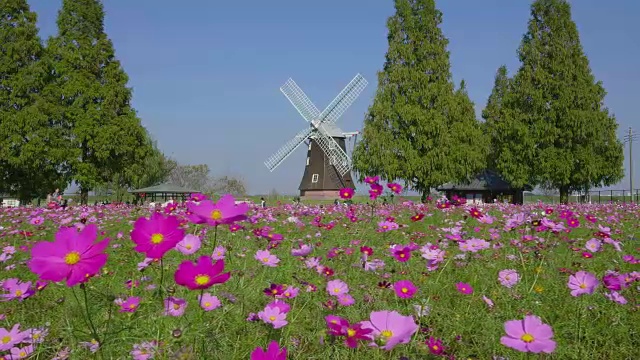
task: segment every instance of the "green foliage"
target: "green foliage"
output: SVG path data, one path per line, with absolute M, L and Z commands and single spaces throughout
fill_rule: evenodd
M 463 181 L 484 167 L 484 142 L 479 124 L 475 118 L 473 103 L 469 100 L 463 85 L 457 92 L 451 80 L 449 54 L 446 49 L 448 41 L 439 27 L 442 21 L 442 13 L 436 9 L 434 0 L 395 0 L 396 14 L 389 18 L 387 25 L 389 30 L 388 38 L 389 46 L 383 70 L 378 73 L 378 89 L 373 102 L 366 115 L 362 141 L 357 146 L 353 154 L 354 167 L 362 179 L 365 175 L 379 175 L 386 180 L 402 179 L 413 188 L 423 192 L 449 181 Z
M 47 96 L 55 108 L 55 119 L 63 124 L 68 131 L 69 147 L 74 150 L 69 160 L 74 179 L 80 185 L 82 201 L 86 202 L 88 191 L 111 180 L 131 165 L 139 164 L 151 151 L 145 130 L 130 103 L 132 92 L 127 86 L 128 78 L 115 56 L 113 45 L 104 31 L 104 10 L 99 0 L 64 0 L 63 5 L 58 17 L 58 35 L 48 40 L 48 53 L 53 66 L 54 79 L 47 88 Z
M 50 76 L 48 64 L 41 60 L 44 51 L 36 25 L 36 14 L 30 10 L 26 0 L 3 0 L 0 4 L 0 138 L 3 142 L 0 148 L 0 192 L 7 192 L 15 194 L 23 201 L 28 201 L 37 196 L 43 197 L 57 187 L 63 187 L 68 181 L 68 169 L 65 163 L 68 146 L 60 123 L 52 121 L 48 115 L 50 108 L 43 99 L 41 93 Z
M 532 185 L 545 183 L 558 188 L 564 200 L 570 191 L 612 185 L 623 177 L 623 148 L 616 135 L 618 125 L 615 119 L 603 105 L 606 93 L 601 83 L 595 80 L 581 45 L 576 25 L 572 22 L 569 2 L 562 0 L 538 0 L 532 4 L 530 21 L 518 52 L 521 65 L 502 99 L 502 108 L 497 111 L 494 103 L 487 107 L 486 115 L 492 119 L 493 132 L 501 134 L 494 138 L 495 167 L 515 186 L 528 182 Z

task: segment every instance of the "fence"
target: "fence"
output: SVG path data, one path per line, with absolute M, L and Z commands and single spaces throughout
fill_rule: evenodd
M 589 203 L 594 204 L 617 203 L 640 203 L 640 189 L 636 189 L 632 191 L 627 189 L 628 190 L 598 190 L 575 194 L 575 193 L 569 196 L 569 202 L 576 203 Z M 541 201 L 547 203 L 559 203 L 560 201 L 559 195 L 546 195 L 525 193 L 525 203 L 529 203 Z

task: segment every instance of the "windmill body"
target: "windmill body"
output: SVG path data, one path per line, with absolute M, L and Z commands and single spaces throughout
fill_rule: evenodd
M 341 188 L 355 188 L 351 174 L 352 162 L 347 153 L 346 144 L 347 139 L 356 139 L 358 132 L 345 133 L 335 124 L 338 119 L 357 98 L 368 83 L 359 73 L 338 95 L 327 107 L 324 111 L 320 112 L 293 80 L 289 79 L 280 89 L 310 126 L 306 127 L 285 144 L 264 163 L 271 172 L 303 143 L 307 145 L 307 154 L 305 168 L 299 188 L 301 197 L 318 199 L 337 198 Z

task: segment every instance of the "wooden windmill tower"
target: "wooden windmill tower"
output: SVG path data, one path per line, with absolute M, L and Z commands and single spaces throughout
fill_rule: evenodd
M 299 188 L 301 197 L 318 199 L 337 198 L 341 188 L 355 188 L 351 175 L 352 163 L 346 151 L 346 140 L 351 137 L 357 136 L 357 132 L 344 133 L 336 124 L 339 118 L 357 98 L 368 83 L 359 73 L 336 97 L 321 113 L 293 80 L 289 79 L 280 89 L 300 114 L 311 125 L 301 131 L 285 144 L 264 163 L 271 172 L 304 142 L 308 148 L 304 173 Z

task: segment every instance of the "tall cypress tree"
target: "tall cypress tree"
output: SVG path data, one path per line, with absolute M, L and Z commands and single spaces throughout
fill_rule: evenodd
M 623 175 L 623 148 L 616 135 L 618 125 L 615 119 L 603 105 L 606 93 L 601 83 L 595 80 L 581 45 L 577 28 L 571 17 L 570 4 L 564 0 L 536 0 L 531 7 L 531 19 L 518 52 L 521 65 L 502 103 L 509 128 L 509 137 L 503 139 L 500 150 L 510 150 L 501 155 L 496 164 L 503 174 L 511 173 L 528 180 L 532 184 L 550 184 L 559 189 L 562 202 L 567 202 L 569 191 L 586 190 L 595 187 L 611 185 L 619 181 Z
M 67 182 L 65 163 L 68 148 L 64 142 L 63 129 L 49 117 L 49 108 L 42 97 L 42 89 L 50 79 L 50 70 L 46 62 L 42 61 L 43 49 L 36 25 L 36 14 L 30 10 L 26 0 L 3 0 L 0 4 L 0 138 L 2 142 L 0 149 L 0 191 L 16 194 L 23 202 L 53 192 L 54 187 L 64 187 Z
M 104 11 L 100 0 L 64 0 L 57 19 L 58 35 L 49 39 L 47 51 L 53 63 L 55 79 L 53 83 L 48 89 L 47 94 L 56 105 L 58 119 L 66 125 L 69 131 L 69 147 L 75 150 L 69 162 L 76 182 L 80 185 L 81 201 L 86 204 L 88 191 L 99 185 L 109 182 L 115 174 L 120 173 L 140 158 L 140 151 L 150 150 L 146 138 L 146 133 L 130 103 L 132 92 L 127 86 L 128 78 L 115 56 L 113 45 L 104 30 Z
M 383 70 L 378 73 L 378 87 L 373 103 L 369 109 L 364 122 L 363 138 L 354 151 L 354 167 L 361 177 L 368 175 L 379 175 L 387 180 L 402 179 L 414 189 L 426 193 L 432 188 L 450 181 L 465 180 L 484 166 L 483 156 L 476 156 L 485 152 L 481 130 L 473 112 L 473 105 L 463 88 L 456 91 L 451 79 L 449 55 L 447 49 L 448 41 L 439 27 L 442 21 L 442 13 L 436 9 L 434 0 L 395 0 L 396 13 L 387 21 L 389 46 Z

